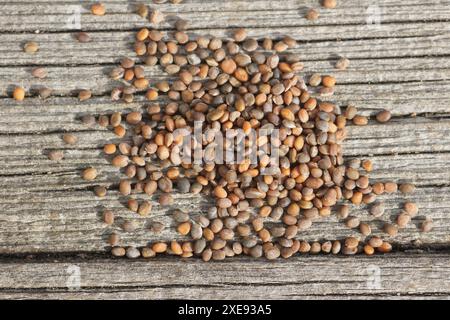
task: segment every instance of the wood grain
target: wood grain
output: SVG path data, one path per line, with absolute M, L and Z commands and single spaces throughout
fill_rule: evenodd
M 84 261 L 18 262 L 0 263 L 0 297 L 4 299 L 132 299 L 237 299 L 241 300 L 254 299 L 334 299 L 338 298 L 367 299 L 437 298 L 448 299 L 450 292 L 450 269 L 448 265 L 449 254 L 392 254 L 384 256 L 363 257 L 301 256 L 285 261 L 268 262 L 255 260 L 250 262 L 239 258 L 224 262 L 204 263 L 198 260 L 183 263 L 176 259 L 159 259 L 151 261 L 98 260 Z M 80 288 L 69 290 L 67 286 L 72 283 L 69 278 L 77 267 L 80 272 Z
M 395 0 L 379 0 L 381 25 L 367 25 L 368 9 L 374 2 L 341 0 L 336 10 L 324 10 L 315 0 L 257 1 L 209 1 L 207 7 L 202 0 L 186 0 L 180 5 L 153 5 L 167 14 L 167 21 L 158 26 L 166 32 L 172 32 L 176 16 L 190 21 L 189 34 L 194 37 L 200 34 L 228 38 L 235 27 L 246 27 L 250 36 L 257 38 L 291 36 L 300 41 L 298 47 L 289 51 L 299 54 L 306 67 L 302 73 L 307 78 L 313 72 L 335 74 L 338 80 L 335 96 L 324 98 L 343 106 L 352 103 L 372 119 L 367 127 L 349 126 L 349 136 L 344 145 L 346 158 L 361 157 L 373 159 L 375 169 L 370 176 L 375 181 L 414 182 L 418 187 L 413 195 L 384 195 L 387 211 L 383 219 L 373 220 L 364 206 L 353 208 L 351 213 L 371 222 L 375 234 L 380 235 L 383 222 L 393 220 L 404 202 L 410 200 L 416 201 L 421 211 L 416 219 L 392 241 L 396 251 L 407 251 L 384 256 L 364 257 L 301 256 L 287 261 L 268 262 L 237 258 L 218 263 L 205 264 L 197 259 L 186 261 L 164 258 L 147 261 L 112 260 L 103 255 L 108 249 L 105 239 L 113 231 L 121 233 L 123 245 L 143 246 L 155 240 L 184 239 L 175 232 L 171 216 L 173 209 L 181 207 L 194 217 L 209 207 L 208 197 L 175 194 L 175 206 L 162 208 L 156 204 L 157 195 L 151 199 L 155 205 L 150 218 L 140 218 L 126 209 L 116 185 L 121 174 L 111 167 L 100 149 L 106 141 L 116 141 L 112 133 L 97 126 L 87 127 L 80 123 L 79 116 L 89 113 L 98 114 L 141 109 L 146 103 L 140 94 L 132 104 L 112 103 L 107 95 L 117 83 L 108 79 L 107 74 L 122 56 L 132 56 L 133 32 L 149 22 L 135 15 L 133 1 L 103 0 L 109 12 L 103 17 L 92 16 L 85 5 L 81 8 L 81 29 L 90 33 L 93 42 L 83 44 L 76 42 L 73 36 L 79 30 L 66 22 L 81 3 L 75 0 L 3 1 L 0 5 L 0 202 L 0 297 L 12 299 L 46 298 L 87 299 L 126 298 L 259 299 L 268 297 L 282 299 L 315 298 L 448 298 L 450 294 L 450 270 L 448 266 L 450 237 L 450 31 L 450 0 L 440 0 L 399 2 Z M 333 216 L 316 222 L 307 234 L 299 233 L 298 238 L 311 241 L 340 239 L 350 235 L 360 236 L 357 231 L 348 229 Z M 67 268 L 70 264 L 80 266 L 83 287 L 77 291 L 67 290 Z M 382 286 L 378 289 L 367 288 L 369 266 L 381 267 Z M 80 171 L 89 164 L 98 168 L 101 174 L 95 184 L 80 180 Z M 13 85 L 25 86 L 30 96 L 22 104 L 8 98 Z M 112 208 L 119 217 L 112 229 L 100 221 L 103 208 Z M 375 113 L 383 109 L 389 109 L 395 118 L 382 126 L 372 120 Z M 56 96 L 44 101 L 35 96 L 35 90 L 42 86 L 52 87 Z M 96 198 L 91 191 L 96 183 L 112 187 L 105 199 Z M 435 226 L 432 233 L 419 233 L 418 226 L 425 216 L 432 218 Z M 33 79 L 29 73 L 35 66 L 45 66 L 50 76 L 44 80 Z M 136 221 L 139 227 L 134 234 L 123 233 L 119 226 L 125 219 Z M 91 89 L 95 95 L 93 99 L 80 104 L 74 96 L 83 88 Z M 63 132 L 71 132 L 79 136 L 79 144 L 69 147 L 61 142 Z M 47 160 L 46 153 L 54 149 L 64 149 L 65 159 L 57 163 Z M 34 56 L 22 52 L 24 42 L 38 41 L 41 49 Z M 340 55 L 352 60 L 347 71 L 335 71 L 334 64 Z M 146 67 L 146 72 L 153 82 L 169 78 L 159 69 Z M 302 17 L 311 6 L 320 10 L 320 18 L 313 23 Z M 147 228 L 155 221 L 164 223 L 167 227 L 158 235 Z M 51 258 L 20 259 L 22 254 L 35 254 L 40 257 L 50 252 Z M 278 222 L 267 221 L 269 227 Z M 423 252 L 414 255 L 411 250 Z

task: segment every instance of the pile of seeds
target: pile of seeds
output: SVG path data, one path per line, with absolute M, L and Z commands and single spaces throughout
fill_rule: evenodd
M 355 106 L 349 106 L 343 110 L 335 104 L 318 100 L 315 96 L 333 95 L 336 82 L 334 76 L 314 74 L 307 80 L 310 90 L 300 75 L 304 65 L 298 56 L 288 51 L 298 44 L 289 36 L 280 40 L 248 38 L 245 29 L 236 30 L 232 39 L 225 40 L 200 36 L 193 38 L 185 32 L 189 22 L 180 19 L 175 24 L 176 32 L 166 34 L 155 29 L 143 28 L 136 33 L 135 52 L 139 59 L 123 58 L 118 66 L 111 71 L 110 77 L 122 84 L 111 91 L 111 100 L 131 103 L 136 95 L 146 95 L 145 112 L 136 111 L 95 116 L 87 115 L 82 118 L 83 124 L 108 127 L 122 142 L 105 144 L 103 150 L 120 173 L 118 181 L 120 195 L 127 197 L 127 208 L 141 217 L 151 217 L 154 195 L 162 206 L 174 204 L 173 192 L 211 195 L 215 201 L 206 213 L 194 217 L 181 210 L 174 210 L 173 218 L 177 225 L 177 232 L 187 240 L 159 242 L 140 248 L 122 246 L 120 234 L 112 233 L 109 238 L 112 254 L 131 258 L 150 257 L 165 253 L 186 257 L 199 256 L 204 260 L 219 260 L 240 254 L 271 259 L 292 257 L 295 253 L 372 254 L 389 252 L 392 248 L 389 242 L 373 234 L 371 225 L 350 214 L 350 205 L 365 205 L 372 216 L 379 219 L 386 213 L 384 203 L 376 200 L 378 195 L 400 191 L 404 194 L 414 193 L 414 184 L 370 183 L 369 174 L 373 169 L 370 159 L 344 162 L 342 143 L 347 135 L 346 123 L 350 121 L 355 125 L 367 125 L 369 118 L 357 114 Z M 314 222 L 335 214 L 348 228 L 358 230 L 361 236 L 341 240 L 308 242 L 300 240 Z M 394 223 L 386 222 L 383 229 L 387 236 L 394 236 L 418 214 L 416 203 L 406 202 Z M 162 67 L 172 80 L 153 83 L 145 75 L 145 66 Z M 157 25 L 165 16 L 157 10 L 150 12 L 145 5 L 139 5 L 138 14 Z M 103 212 L 103 221 L 110 226 L 118 223 L 113 211 L 108 209 Z M 99 172 L 91 167 L 83 169 L 82 178 L 94 182 Z M 105 15 L 106 7 L 98 2 L 90 8 L 94 15 Z M 137 225 L 127 219 L 120 225 L 124 232 L 134 232 Z M 390 121 L 391 112 L 384 110 L 375 117 L 379 123 Z M 61 151 L 53 150 L 47 155 L 51 160 L 60 161 L 65 157 Z M 85 88 L 77 95 L 80 101 L 89 100 L 93 94 Z M 25 90 L 18 86 L 12 95 L 19 101 L 25 98 Z M 33 77 L 44 78 L 48 75 L 43 67 L 32 70 Z M 220 145 L 215 138 L 219 132 L 234 139 Z M 34 53 L 39 49 L 38 43 L 28 43 L 24 48 L 25 52 Z M 90 36 L 82 31 L 75 36 L 78 42 L 90 42 Z M 95 186 L 94 191 L 97 197 L 104 197 L 108 190 L 103 186 Z M 335 68 L 342 70 L 348 68 L 349 60 L 341 57 Z M 426 219 L 420 227 L 424 233 L 432 230 L 432 220 Z M 64 143 L 77 144 L 77 137 L 67 133 L 63 137 Z M 217 161 L 220 156 L 233 159 L 239 155 L 244 156 L 237 162 Z M 307 19 L 316 20 L 319 14 L 312 8 L 307 15 Z M 160 232 L 165 225 L 153 223 L 150 232 Z M 200 149 L 200 162 L 186 161 Z M 323 1 L 324 8 L 334 8 L 337 1 Z M 136 194 L 147 194 L 147 200 L 136 200 Z M 45 98 L 51 94 L 51 89 L 39 93 Z M 186 150 L 185 137 L 188 133 L 190 144 Z M 278 135 L 270 138 L 265 134 L 277 131 Z M 233 150 L 234 144 L 245 147 Z M 200 136 L 193 134 L 198 127 Z
M 290 36 L 278 41 L 267 38 L 261 41 L 247 37 L 244 29 L 235 30 L 233 39 L 199 37 L 192 39 L 185 31 L 186 21 L 176 23 L 178 30 L 172 35 L 157 30 L 141 29 L 136 35 L 135 51 L 140 60 L 125 58 L 111 72 L 110 77 L 123 83 L 111 93 L 112 99 L 132 102 L 136 93 L 144 92 L 148 101 L 145 112 L 134 111 L 127 114 L 115 113 L 98 117 L 99 124 L 112 129 L 124 142 L 104 145 L 104 153 L 112 156 L 111 164 L 123 172 L 123 177 L 119 182 L 119 192 L 128 198 L 128 209 L 143 217 L 151 215 L 152 204 L 151 200 L 137 201 L 135 194 L 157 195 L 160 206 L 173 204 L 172 192 L 201 193 L 214 196 L 215 202 L 208 212 L 193 219 L 189 214 L 180 210 L 173 211 L 173 218 L 178 225 L 177 231 L 191 240 L 154 243 L 141 249 L 121 247 L 119 234 L 113 233 L 109 240 L 114 256 L 151 257 L 164 252 L 184 257 L 201 256 L 204 261 L 242 254 L 273 259 L 280 256 L 287 258 L 297 253 L 336 253 L 353 254 L 363 250 L 366 254 L 391 251 L 391 245 L 379 237 L 371 235 L 371 226 L 355 216 L 349 216 L 349 205 L 337 203 L 345 200 L 355 205 L 368 204 L 370 213 L 377 218 L 384 214 L 384 203 L 375 201 L 379 194 L 397 192 L 397 184 L 391 182 L 370 184 L 368 173 L 373 169 L 370 160 L 344 162 L 342 144 L 347 135 L 346 122 L 351 121 L 356 125 L 366 125 L 369 118 L 358 115 L 355 107 L 349 106 L 343 111 L 333 103 L 316 100 L 298 74 L 304 67 L 298 55 L 285 53 L 297 44 Z M 298 240 L 316 221 L 336 213 L 348 228 L 360 230 L 361 237 L 349 237 L 343 241 L 309 242 Z M 235 128 L 244 134 L 236 137 L 249 149 L 241 150 L 245 156 L 239 163 L 215 163 L 219 153 L 227 154 L 232 146 L 225 143 L 220 149 L 214 139 L 216 133 L 232 132 Z M 417 214 L 417 205 L 407 202 L 395 223 L 386 223 L 384 231 L 392 237 Z M 250 161 L 252 143 L 266 151 L 275 146 L 279 149 L 277 168 L 270 174 L 260 173 L 271 165 L 270 152 L 261 153 L 256 163 Z M 155 83 L 152 88 L 141 63 L 150 66 L 160 65 L 174 80 Z M 315 74 L 309 80 L 310 86 L 333 92 L 336 81 L 332 76 Z M 201 122 L 201 136 L 192 138 L 191 150 L 182 150 L 183 136 L 180 131 L 192 133 L 196 122 Z M 203 151 L 201 163 L 183 161 L 186 152 L 192 155 L 200 145 Z M 270 140 L 259 131 L 278 129 L 279 137 Z M 82 172 L 85 179 L 94 180 L 97 173 L 93 167 Z M 106 209 L 103 220 L 110 225 L 114 223 L 114 212 Z M 126 232 L 134 232 L 135 224 L 126 220 L 121 227 Z M 384 111 L 377 116 L 379 122 L 388 122 L 391 113 Z M 403 193 L 413 192 L 413 185 L 405 184 L 400 188 Z M 251 132 L 258 133 L 256 140 L 251 140 Z M 106 190 L 95 190 L 97 195 L 105 194 Z M 269 222 L 280 222 L 267 228 Z

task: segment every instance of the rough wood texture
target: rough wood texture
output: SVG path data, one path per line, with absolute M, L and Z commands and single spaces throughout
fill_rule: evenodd
M 104 17 L 91 16 L 84 4 L 81 10 L 81 29 L 90 33 L 93 42 L 82 44 L 72 38 L 78 28 L 66 23 L 81 4 L 75 0 L 3 1 L 0 5 L 0 223 L 0 253 L 15 256 L 21 253 L 74 255 L 77 251 L 89 254 L 106 251 L 106 236 L 119 227 L 107 228 L 100 220 L 101 210 L 106 207 L 115 209 L 121 219 L 135 219 L 140 227 L 135 234 L 123 234 L 123 244 L 141 246 L 150 241 L 177 238 L 171 218 L 171 208 L 155 207 L 150 219 L 137 218 L 124 208 L 123 199 L 117 195 L 116 184 L 119 176 L 101 152 L 102 144 L 115 138 L 109 130 L 81 125 L 79 116 L 89 113 L 98 114 L 139 109 L 146 103 L 140 95 L 133 104 L 111 103 L 107 93 L 118 83 L 108 79 L 107 73 L 122 56 L 132 56 L 133 32 L 149 23 L 134 13 L 134 1 L 105 0 L 108 12 Z M 374 159 L 373 179 L 415 182 L 418 187 L 414 195 L 405 197 L 399 194 L 385 196 L 388 212 L 383 219 L 390 221 L 406 199 L 415 200 L 420 208 L 419 216 L 393 240 L 396 250 L 417 249 L 449 250 L 450 242 L 450 31 L 450 0 L 378 1 L 381 25 L 366 24 L 372 1 L 339 0 L 339 6 L 334 10 L 321 9 L 316 0 L 256 1 L 220 1 L 185 0 L 181 5 L 150 5 L 166 12 L 168 19 L 160 27 L 171 33 L 176 16 L 190 20 L 190 35 L 208 35 L 228 38 L 235 27 L 246 27 L 250 36 L 279 38 L 287 34 L 299 40 L 299 46 L 291 51 L 300 54 L 306 66 L 302 73 L 306 79 L 314 72 L 336 75 L 338 81 L 335 96 L 323 98 L 343 106 L 354 103 L 363 114 L 372 116 L 381 109 L 388 109 L 395 115 L 391 122 L 381 125 L 372 120 L 367 127 L 350 126 L 348 138 L 344 145 L 347 158 L 361 157 Z M 448 253 L 413 255 L 409 253 L 366 258 L 304 257 L 272 263 L 239 259 L 214 264 L 158 258 L 151 262 L 99 259 L 87 260 L 79 258 L 59 262 L 41 261 L 0 260 L 0 298 L 197 298 L 264 298 L 269 291 L 271 297 L 284 299 L 338 297 L 449 297 Z M 299 238 L 310 240 L 337 239 L 359 233 L 347 229 L 334 216 L 315 223 L 308 234 L 299 234 Z M 104 199 L 96 199 L 92 192 L 93 184 L 80 180 L 80 169 L 92 164 L 102 172 L 96 184 L 111 185 L 112 189 Z M 176 194 L 176 207 L 183 207 L 194 215 L 208 207 L 205 197 Z M 70 263 L 80 266 L 82 273 L 82 290 L 75 292 L 66 291 L 67 267 Z M 367 264 L 382 267 L 382 290 L 367 289 Z M 9 98 L 13 85 L 23 85 L 31 95 L 22 104 Z M 418 232 L 418 225 L 426 215 L 436 222 L 433 232 L 425 234 Z M 56 96 L 44 101 L 35 96 L 35 90 L 42 86 L 52 87 Z M 50 162 L 45 155 L 51 149 L 65 149 L 65 159 L 58 163 Z M 34 66 L 45 66 L 50 75 L 44 80 L 32 79 L 30 72 Z M 35 55 L 24 54 L 22 45 L 29 40 L 38 41 L 41 50 Z M 79 144 L 70 147 L 61 142 L 63 132 L 74 132 L 79 138 Z M 74 96 L 83 88 L 91 89 L 96 97 L 80 104 Z M 147 75 L 155 82 L 167 77 L 158 67 L 146 67 Z M 352 61 L 347 71 L 335 71 L 334 64 L 340 55 Z M 310 7 L 319 8 L 320 19 L 312 23 L 302 17 Z M 146 228 L 154 221 L 163 222 L 168 227 L 158 236 Z M 353 209 L 352 214 L 361 215 L 363 220 L 371 220 L 365 207 Z M 382 220 L 373 222 L 375 234 L 381 234 Z
M 362 257 L 302 256 L 286 261 L 267 262 L 238 259 L 225 262 L 205 264 L 197 260 L 186 263 L 173 259 L 158 259 L 151 261 L 107 261 L 103 260 L 52 262 L 13 262 L 0 264 L 0 298 L 28 299 L 32 298 L 49 299 L 55 298 L 72 299 L 182 299 L 188 297 L 192 299 L 308 299 L 315 298 L 328 299 L 343 298 L 350 299 L 361 298 L 365 299 L 410 298 L 437 298 L 448 299 L 450 294 L 450 269 L 448 264 L 449 254 L 392 254 L 384 256 Z M 79 270 L 81 288 L 69 290 L 67 286 L 75 283 L 76 270 Z

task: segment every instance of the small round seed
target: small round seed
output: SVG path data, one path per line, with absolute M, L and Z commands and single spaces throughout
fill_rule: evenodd
M 108 225 L 112 225 L 113 224 L 115 219 L 114 214 L 111 210 L 105 210 L 103 213 L 103 218 L 104 222 Z
M 350 60 L 346 58 L 342 57 L 336 62 L 335 66 L 337 70 L 346 70 L 350 64 Z
M 39 44 L 38 46 L 37 42 L 31 41 L 26 43 L 25 44 L 23 48 L 24 52 L 27 53 L 32 54 L 36 53 L 39 49 Z
M 24 88 L 20 87 L 15 87 L 14 91 L 13 92 L 13 98 L 17 101 L 23 101 L 25 97 L 25 92 Z
M 76 34 L 75 37 L 76 40 L 81 43 L 86 43 L 91 41 L 90 35 L 85 32 L 80 32 Z
M 63 159 L 64 158 L 64 154 L 63 151 L 57 150 L 53 150 L 48 153 L 48 159 L 54 161 L 59 161 Z
M 426 219 L 426 220 L 422 222 L 420 227 L 420 231 L 426 233 L 426 232 L 430 232 L 433 228 L 433 221 L 429 218 Z
M 94 188 L 94 192 L 97 197 L 102 197 L 106 196 L 107 192 L 107 191 L 106 187 L 102 186 L 95 186 Z
M 383 228 L 385 233 L 386 233 L 390 236 L 396 236 L 398 233 L 398 227 L 393 224 L 387 223 L 386 223 Z
M 67 133 L 62 136 L 63 141 L 67 144 L 72 145 L 73 145 L 77 143 L 78 139 L 75 135 Z
M 396 222 L 399 228 L 405 228 L 411 220 L 411 216 L 407 213 L 402 213 L 397 216 Z
M 126 252 L 126 250 L 124 248 L 120 247 L 113 247 L 111 251 L 112 255 L 117 257 L 121 257 L 125 256 Z
M 406 202 L 404 205 L 404 210 L 412 217 L 413 217 L 417 214 L 419 210 L 417 205 L 414 203 L 410 202 Z
M 409 194 L 414 192 L 415 190 L 415 185 L 410 183 L 403 183 L 405 184 L 401 184 L 399 187 L 400 192 L 404 194 Z
M 105 5 L 101 3 L 96 3 L 91 6 L 91 13 L 98 16 L 102 16 L 105 15 L 106 11 Z
M 337 1 L 335 0 L 322 0 L 322 6 L 328 9 L 332 9 L 336 8 L 337 4 Z
M 31 73 L 33 77 L 37 78 L 42 79 L 46 78 L 48 74 L 45 68 L 41 67 L 37 67 L 39 68 L 34 68 Z
M 319 12 L 316 10 L 311 8 L 311 9 L 308 10 L 305 16 L 307 20 L 313 21 L 318 19 L 319 15 Z
M 81 90 L 78 95 L 78 96 L 79 101 L 84 101 L 90 99 L 92 96 L 92 94 L 90 90 Z
M 97 171 L 96 169 L 91 167 L 86 169 L 82 172 L 82 178 L 87 181 L 91 181 L 95 179 L 97 176 Z
M 381 123 L 385 123 L 389 121 L 391 118 L 391 112 L 387 110 L 384 110 L 377 113 L 376 118 L 377 121 Z

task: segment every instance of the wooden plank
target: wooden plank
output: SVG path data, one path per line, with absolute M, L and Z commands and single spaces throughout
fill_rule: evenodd
M 74 40 L 74 33 L 30 34 L 0 34 L 0 53 L 2 57 L 0 61 L 0 66 L 6 67 L 24 65 L 32 66 L 37 65 L 49 66 L 83 64 L 106 64 L 115 63 L 123 56 L 134 56 L 133 46 L 134 32 L 91 32 L 92 43 L 80 43 Z M 442 32 L 447 23 L 435 23 L 429 34 L 423 35 L 417 34 L 408 38 L 395 37 L 394 33 L 390 39 L 381 39 L 377 38 L 354 40 L 329 40 L 305 42 L 305 38 L 296 30 L 303 30 L 298 28 L 284 29 L 273 28 L 269 29 L 252 29 L 246 30 L 250 36 L 260 37 L 271 36 L 278 37 L 283 34 L 289 34 L 300 41 L 298 47 L 288 51 L 300 54 L 303 61 L 327 60 L 331 62 L 339 56 L 344 56 L 352 60 L 356 59 L 436 56 L 448 55 L 450 51 L 450 32 Z M 23 52 L 23 44 L 32 40 L 38 42 L 41 48 L 37 54 L 30 55 Z M 205 34 L 202 30 L 188 32 L 194 38 L 200 34 Z M 424 26 L 418 23 L 414 28 L 422 30 Z M 226 36 L 226 31 L 217 34 L 217 36 Z M 319 27 L 314 27 L 314 34 L 316 34 Z M 402 65 L 408 69 L 408 64 Z M 350 70 L 354 69 L 351 63 Z
M 243 26 L 247 27 L 292 26 L 310 26 L 315 24 L 305 19 L 304 15 L 308 7 L 320 8 L 321 17 L 316 24 L 337 25 L 354 24 L 365 25 L 369 15 L 379 15 L 383 24 L 406 22 L 446 20 L 450 14 L 448 1 L 439 0 L 429 1 L 425 4 L 419 1 L 409 1 L 407 6 L 392 0 L 378 1 L 378 7 L 374 6 L 372 1 L 367 0 L 355 2 L 350 0 L 339 1 L 339 6 L 333 10 L 325 10 L 317 5 L 317 1 L 311 0 L 300 3 L 294 0 L 288 0 L 284 2 L 264 0 L 254 1 L 250 4 L 246 1 L 221 1 L 217 0 L 209 2 L 207 7 L 201 0 L 186 1 L 178 5 L 167 4 L 151 6 L 159 9 L 169 17 L 159 26 L 165 28 L 171 27 L 171 22 L 177 17 L 190 20 L 193 28 L 215 28 L 225 26 L 230 27 Z M 133 5 L 118 1 L 104 1 L 107 7 L 107 14 L 102 17 L 94 16 L 88 12 L 88 5 L 83 5 L 76 1 L 60 1 L 56 3 L 50 2 L 39 3 L 31 2 L 19 3 L 15 2 L 5 3 L 0 6 L 1 17 L 0 29 L 11 31 L 63 31 L 78 27 L 70 22 L 74 12 L 81 12 L 81 28 L 85 30 L 129 30 L 146 24 L 145 20 L 133 12 Z
M 343 85 L 370 83 L 370 84 L 416 82 L 419 86 L 421 81 L 429 81 L 450 80 L 450 59 L 443 57 L 435 57 L 431 58 L 374 59 L 360 59 L 352 61 L 351 68 L 344 71 L 337 71 L 330 60 L 312 61 L 305 63 L 305 68 L 300 74 L 307 80 L 312 73 L 327 74 L 335 74 L 338 84 Z M 54 94 L 63 95 L 76 94 L 80 89 L 87 88 L 97 95 L 105 94 L 115 87 L 122 85 L 120 82 L 110 79 L 108 74 L 116 65 L 96 66 L 56 67 L 46 67 L 49 76 L 44 79 L 38 79 L 30 76 L 34 67 L 10 67 L 0 68 L 0 89 L 0 96 L 10 96 L 12 85 L 20 85 L 30 91 L 44 86 L 54 89 Z M 154 84 L 160 81 L 170 79 L 160 67 L 153 67 L 145 66 L 146 77 Z M 11 80 L 11 75 L 15 76 Z
M 65 189 L 69 180 L 77 180 L 77 176 L 58 174 L 47 184 L 55 186 L 56 181 L 59 190 L 44 190 L 27 186 L 17 187 L 15 191 L 5 190 L 0 202 L 1 221 L 0 228 L 0 253 L 59 252 L 103 252 L 108 249 L 106 241 L 109 234 L 114 231 L 118 232 L 122 238 L 121 244 L 127 246 L 131 245 L 141 247 L 150 242 L 177 239 L 183 239 L 175 230 L 172 214 L 174 209 L 180 208 L 191 214 L 192 218 L 204 213 L 210 205 L 206 197 L 174 193 L 175 205 L 162 207 L 157 204 L 157 195 L 150 198 L 140 195 L 136 196 L 137 199 L 150 199 L 153 204 L 152 214 L 146 218 L 142 218 L 125 208 L 126 198 L 119 195 L 117 191 L 111 190 L 106 197 L 101 199 L 95 197 L 91 191 L 82 187 Z M 421 247 L 449 245 L 450 237 L 448 231 L 450 227 L 450 187 L 442 186 L 438 188 L 424 186 L 417 189 L 414 195 L 405 197 L 399 194 L 381 196 L 379 199 L 386 202 L 387 213 L 380 219 L 375 219 L 367 213 L 367 206 L 352 207 L 351 214 L 361 217 L 362 221 L 371 222 L 373 234 L 383 236 L 382 227 L 384 222 L 394 221 L 396 215 L 406 200 L 416 201 L 420 209 L 420 213 L 407 228 L 403 229 L 398 236 L 390 239 L 396 246 L 411 247 L 414 240 Z M 348 230 L 336 216 L 317 220 L 307 232 L 300 232 L 296 238 L 310 241 L 341 239 L 350 235 L 361 237 L 357 230 Z M 111 209 L 116 213 L 117 221 L 112 228 L 101 222 L 101 214 L 105 207 Z M 427 216 L 433 219 L 435 227 L 431 233 L 421 233 L 418 228 L 420 223 Z M 139 228 L 133 233 L 124 233 L 120 227 L 124 220 L 133 220 Z M 148 229 L 154 221 L 165 224 L 165 229 L 158 235 Z M 277 222 L 267 219 L 266 225 L 270 227 Z M 115 179 L 108 179 L 109 183 Z
M 450 294 L 450 268 L 448 264 L 449 254 L 392 254 L 369 257 L 337 257 L 315 256 L 301 257 L 271 262 L 261 260 L 235 259 L 223 262 L 205 263 L 195 259 L 185 262 L 174 259 L 160 259 L 149 262 L 141 260 L 132 262 L 121 260 L 114 261 L 99 259 L 91 261 L 76 260 L 47 262 L 6 262 L 0 264 L 0 298 L 5 299 L 28 299 L 32 298 L 47 299 L 55 298 L 62 299 L 237 299 L 301 299 L 318 298 L 322 299 L 337 298 L 387 299 L 392 298 L 448 298 Z M 76 285 L 79 273 L 80 287 Z

